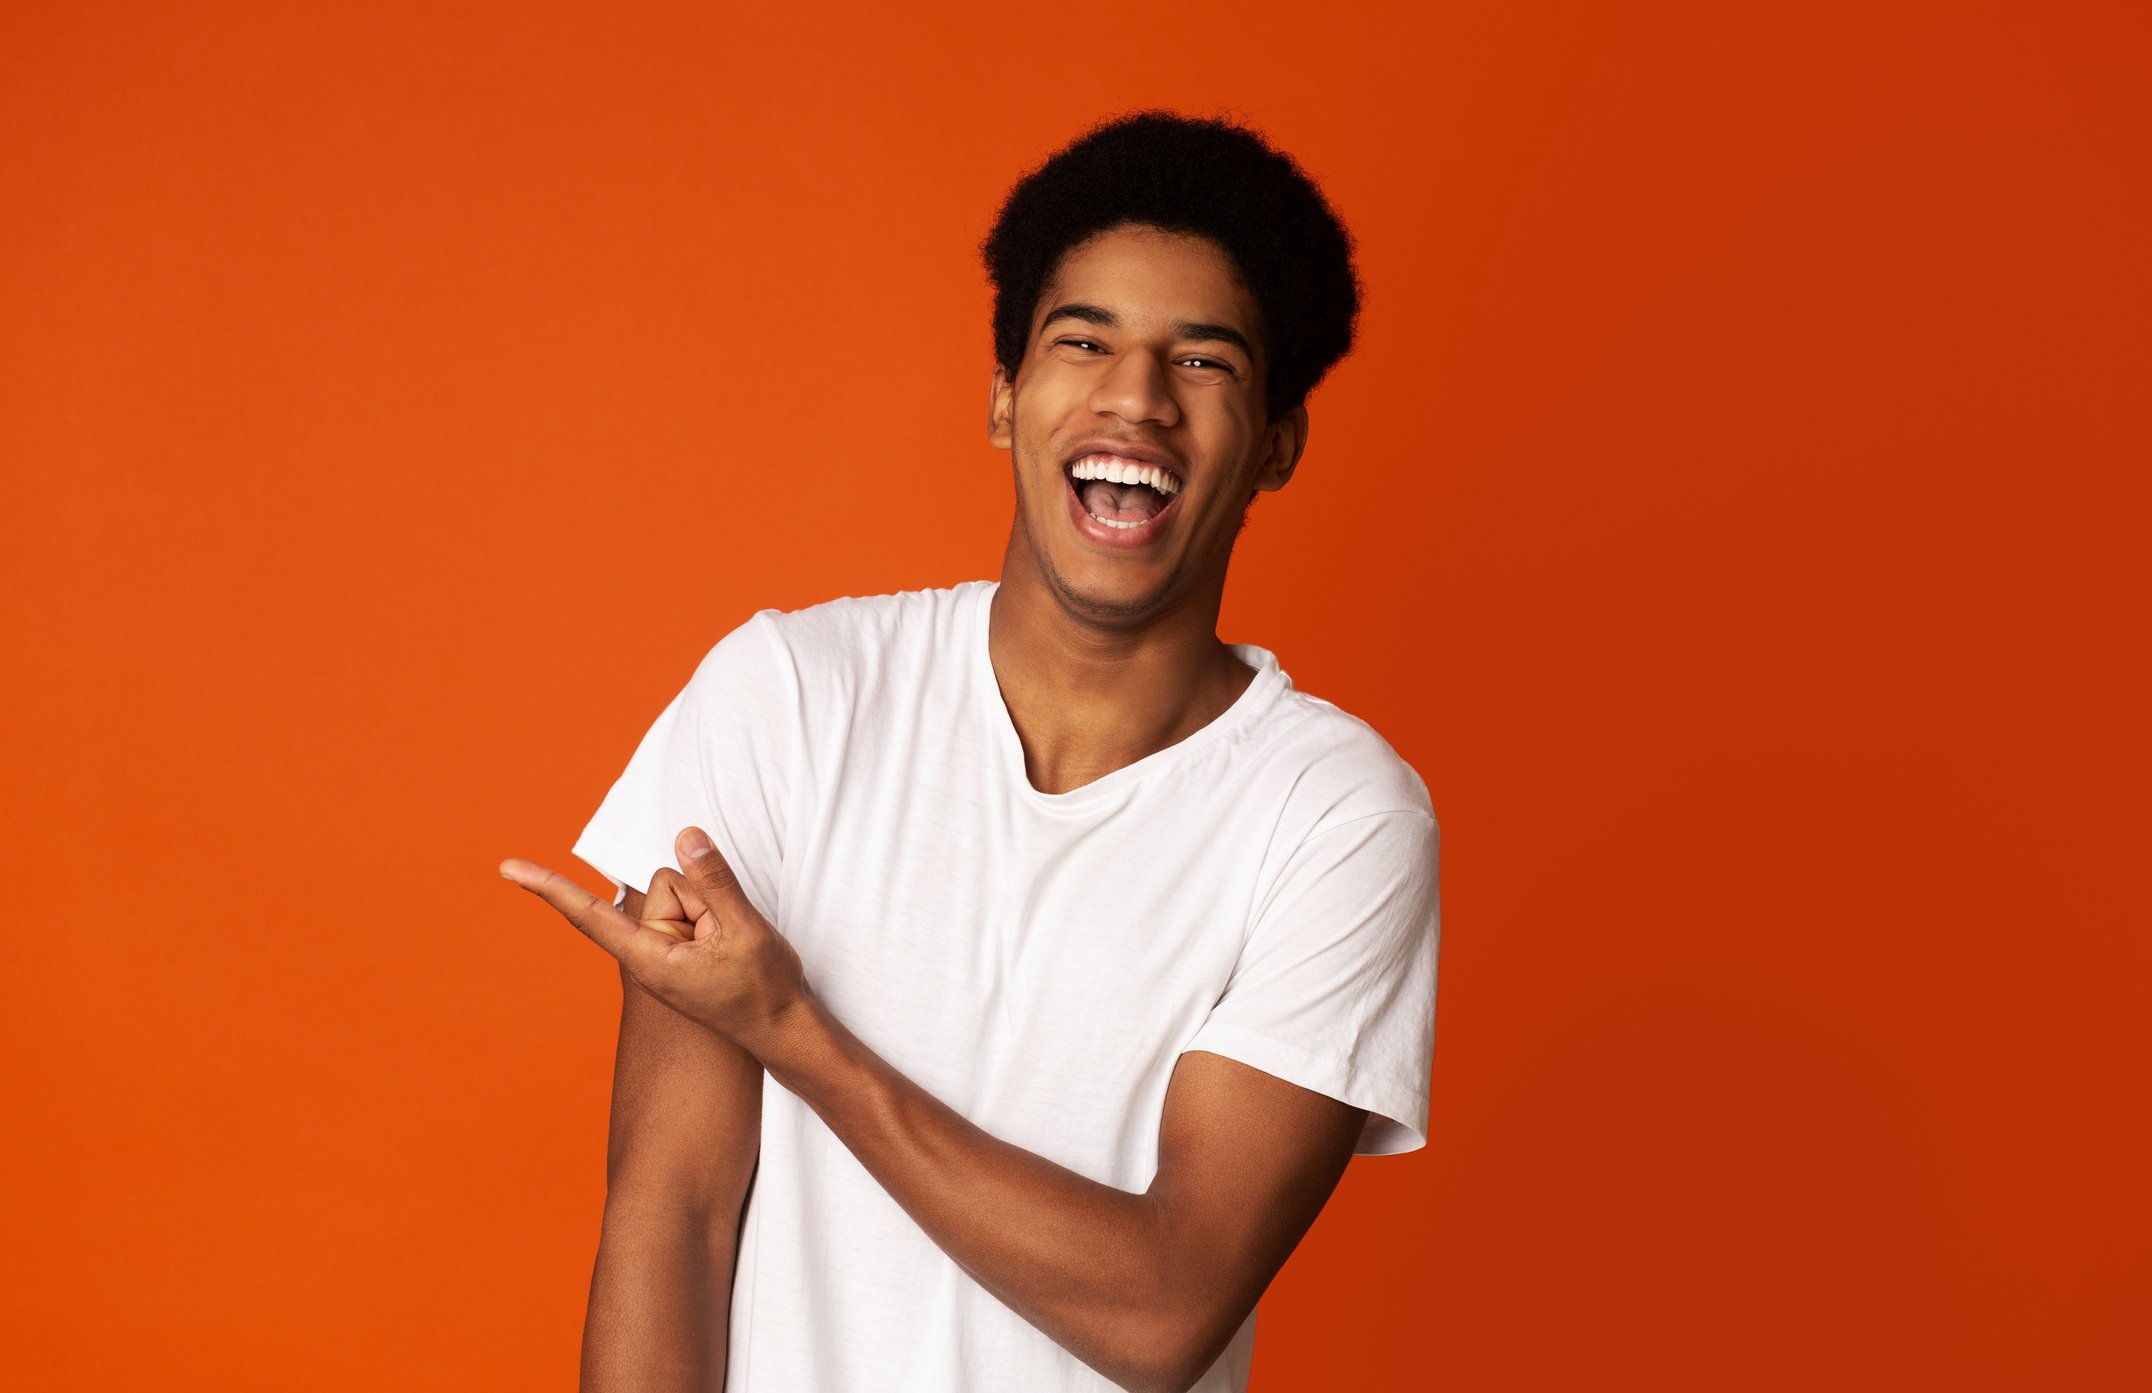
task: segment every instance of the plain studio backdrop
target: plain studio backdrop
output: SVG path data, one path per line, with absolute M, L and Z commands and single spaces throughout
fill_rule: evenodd
M 1372 722 L 1427 779 L 1444 829 L 1445 913 L 1430 1146 L 1359 1162 L 1263 1304 L 1254 1390 L 2115 1389 L 2146 1386 L 2148 981 L 2142 810 L 2147 779 L 2148 45 L 2134 5 L 1567 4 L 1480 0 L 1425 6 L 13 3 L 0 8 L 0 612 L 6 887 L 3 1380 L 33 1389 L 567 1388 L 597 1234 L 618 981 L 611 962 L 494 869 L 515 854 L 603 883 L 566 850 L 643 732 L 715 639 L 755 610 L 995 575 L 1013 504 L 1007 459 L 985 444 L 989 297 L 974 249 L 1011 181 L 1097 118 L 1153 104 L 1253 122 L 1319 178 L 1358 237 L 1367 295 L 1359 348 L 1313 396 L 1311 449 L 1291 487 L 1258 503 L 1236 559 L 1221 636 L 1271 647 L 1300 686 Z

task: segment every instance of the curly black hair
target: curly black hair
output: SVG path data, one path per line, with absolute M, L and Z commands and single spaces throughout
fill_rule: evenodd
M 1011 190 L 980 250 L 995 291 L 993 325 L 995 357 L 1012 379 L 1021 365 L 1039 296 L 1069 250 L 1094 235 L 1129 222 L 1198 235 L 1223 247 L 1259 308 L 1271 363 L 1264 396 L 1272 421 L 1294 410 L 1352 345 L 1362 292 L 1352 261 L 1353 239 L 1314 183 L 1289 156 L 1272 148 L 1256 131 L 1231 121 L 1151 109 L 1103 121 L 1022 177 Z

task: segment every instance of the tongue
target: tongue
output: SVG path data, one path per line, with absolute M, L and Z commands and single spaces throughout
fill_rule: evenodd
M 1159 512 L 1165 500 L 1157 491 L 1141 484 L 1123 485 L 1104 480 L 1082 481 L 1080 496 L 1087 510 L 1098 518 L 1126 522 L 1139 522 L 1147 520 Z

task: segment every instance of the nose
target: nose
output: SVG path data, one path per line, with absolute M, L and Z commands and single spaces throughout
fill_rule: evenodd
M 1178 422 L 1178 405 L 1170 390 L 1170 380 L 1162 363 L 1150 352 L 1132 349 L 1116 355 L 1095 388 L 1091 404 L 1095 411 L 1115 415 L 1130 423 L 1153 422 L 1170 427 Z

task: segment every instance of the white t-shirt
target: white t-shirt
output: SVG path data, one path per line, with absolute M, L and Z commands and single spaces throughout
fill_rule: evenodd
M 1065 794 L 1036 791 L 988 658 L 989 580 L 757 614 L 719 642 L 650 730 L 573 850 L 612 881 L 645 889 L 687 824 L 710 830 L 754 903 L 798 949 L 812 990 L 889 1065 L 995 1137 L 1105 1184 L 1139 1194 L 1152 1183 L 1167 1080 L 1183 1050 L 1208 1050 L 1368 1110 L 1359 1154 L 1403 1153 L 1426 1144 L 1438 937 L 1437 828 L 1424 782 L 1367 724 L 1295 688 L 1267 649 L 1233 645 L 1257 675 L 1231 708 L 1185 740 Z M 1095 1392 L 1115 1387 L 982 1289 L 933 1243 L 805 1103 L 765 1079 L 759 1170 L 743 1219 L 730 1320 L 729 1393 Z M 1248 1383 L 1254 1313 L 1196 1389 L 1240 1393 Z

